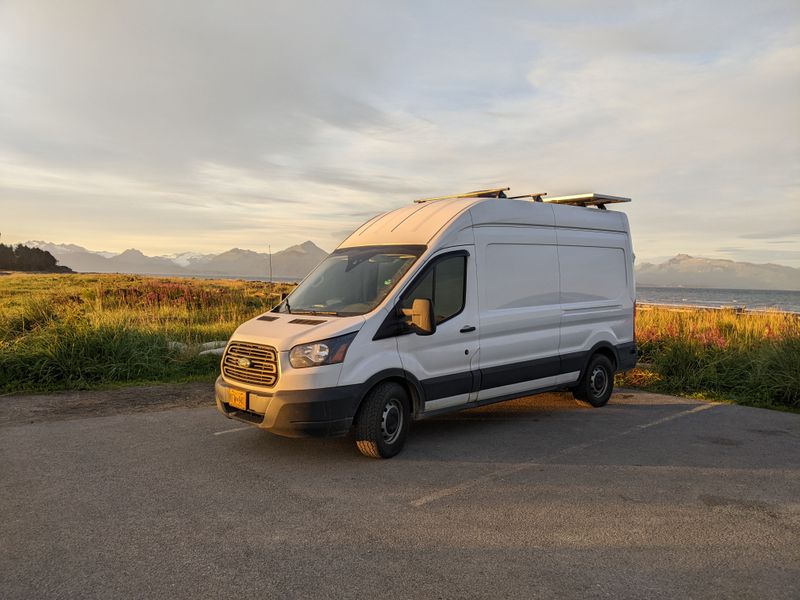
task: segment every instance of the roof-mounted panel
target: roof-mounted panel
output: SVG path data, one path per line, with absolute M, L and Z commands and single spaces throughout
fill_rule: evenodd
M 605 204 L 631 202 L 630 198 L 593 193 L 582 194 L 566 196 L 546 198 L 542 201 L 549 203 L 570 205 L 586 207 L 589 206 L 596 206 L 600 209 L 605 209 Z

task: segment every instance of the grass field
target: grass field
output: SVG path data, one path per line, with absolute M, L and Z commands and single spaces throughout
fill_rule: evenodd
M 271 308 L 291 286 L 258 282 L 147 277 L 122 275 L 37 275 L 13 274 L 0 277 L 0 391 L 8 392 L 87 388 L 105 385 L 151 382 L 174 382 L 213 378 L 218 369 L 219 356 L 199 356 L 198 348 L 201 343 L 228 339 L 238 324 Z
M 732 310 L 641 308 L 637 312 L 636 333 L 641 367 L 619 377 L 619 383 L 659 391 L 710 399 L 735 401 L 740 403 L 767 407 L 800 410 L 800 316 L 778 312 L 738 313 Z
M 0 276 L 0 389 L 3 393 L 85 388 L 133 383 L 213 380 L 218 370 L 218 356 L 199 356 L 200 343 L 227 339 L 238 324 L 271 308 L 292 285 L 240 281 L 167 278 L 118 275 L 40 275 L 14 274 Z M 747 313 L 694 309 L 676 311 L 660 308 L 640 308 L 637 317 L 637 339 L 642 367 L 619 377 L 620 384 L 661 391 L 800 411 L 800 318 L 782 313 Z

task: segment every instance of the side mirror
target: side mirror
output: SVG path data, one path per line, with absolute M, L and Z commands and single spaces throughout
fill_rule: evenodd
M 436 325 L 433 304 L 430 299 L 424 298 L 414 299 L 411 309 L 403 309 L 402 312 L 411 328 L 417 335 L 432 335 L 436 330 Z
M 288 293 L 286 292 L 282 292 L 280 296 L 280 300 L 281 302 L 287 298 L 288 297 Z

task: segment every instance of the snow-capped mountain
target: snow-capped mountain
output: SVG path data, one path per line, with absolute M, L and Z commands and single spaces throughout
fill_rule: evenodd
M 160 256 L 156 258 L 161 258 L 169 260 L 183 267 L 197 266 L 206 262 L 215 256 L 214 254 L 206 254 L 194 252 L 184 252 Z
M 49 252 L 55 256 L 56 253 L 67 254 L 81 253 L 86 252 L 108 258 L 116 255 L 118 253 L 102 251 L 90 251 L 83 247 L 73 244 L 56 244 L 43 241 L 29 241 L 22 244 L 29 247 L 35 247 Z
M 97 252 L 72 244 L 58 244 L 41 241 L 31 241 L 24 244 L 49 251 L 61 264 L 80 272 L 149 274 L 154 275 L 209 275 L 227 277 L 248 277 L 267 278 L 270 274 L 270 254 L 235 248 L 219 254 L 206 254 L 194 252 L 187 252 L 158 256 L 148 256 L 136 249 L 129 249 L 121 253 Z M 272 276 L 277 279 L 293 280 L 302 278 L 317 264 L 326 257 L 327 253 L 312 242 L 308 241 L 271 254 Z

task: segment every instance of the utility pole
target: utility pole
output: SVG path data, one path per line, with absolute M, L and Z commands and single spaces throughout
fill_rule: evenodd
M 272 264 L 272 260 L 271 245 L 268 245 L 269 259 L 269 281 L 272 286 L 273 277 Z

